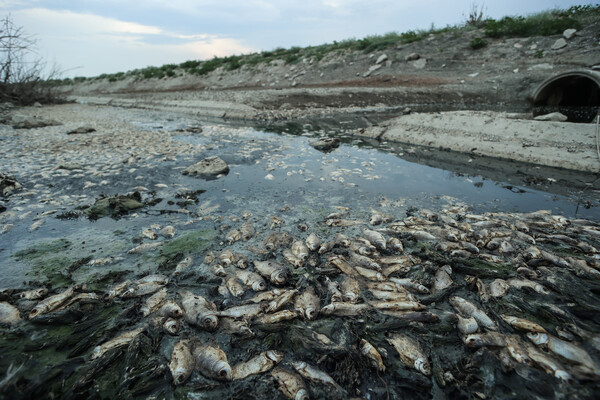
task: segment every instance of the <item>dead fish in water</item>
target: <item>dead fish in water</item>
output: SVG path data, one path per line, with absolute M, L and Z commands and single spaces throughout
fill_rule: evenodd
M 170 317 L 165 319 L 162 325 L 163 330 L 167 333 L 174 336 L 178 334 L 179 332 L 179 320 Z
M 403 244 L 400 239 L 393 237 L 392 237 L 388 239 L 387 246 L 387 247 L 392 250 L 399 253 L 403 253 L 404 252 L 404 248 Z
M 369 290 L 373 297 L 379 300 L 389 301 L 394 302 L 401 301 L 417 301 L 417 297 L 407 291 L 391 291 L 379 290 L 371 288 Z
M 484 346 L 497 347 L 505 347 L 507 344 L 507 335 L 492 331 L 492 332 L 477 334 L 468 335 L 464 340 L 467 347 L 472 348 L 479 348 Z
M 389 280 L 399 286 L 413 289 L 419 292 L 420 293 L 427 294 L 430 292 L 428 288 L 421 284 L 412 280 L 413 279 L 407 278 L 395 278 L 393 277 L 389 279 Z
M 175 385 L 181 385 L 186 381 L 194 370 L 195 362 L 192 352 L 191 344 L 189 340 L 182 340 L 175 344 L 172 353 L 169 368 L 173 377 L 173 381 Z
M 156 282 L 141 282 L 135 283 L 130 287 L 119 295 L 122 298 L 128 298 L 139 297 L 154 293 L 162 289 L 165 285 L 164 283 Z
M 11 326 L 17 324 L 21 319 L 19 310 L 14 306 L 6 302 L 0 302 L 0 326 L 5 325 Z
M 177 264 L 174 272 L 173 273 L 174 276 L 179 275 L 185 272 L 193 263 L 193 259 L 191 256 L 187 256 Z
M 0 234 L 3 234 L 11 230 L 14 226 L 14 224 L 5 224 L 0 231 Z
M 74 294 L 74 287 L 70 287 L 63 292 L 49 297 L 45 299 L 40 302 L 31 310 L 29 314 L 29 318 L 31 319 L 43 314 L 53 311 L 62 305 L 69 298 Z
M 431 234 L 425 231 L 421 230 L 410 230 L 409 233 L 415 241 L 433 241 L 437 240 L 437 238 Z
M 365 238 L 375 245 L 378 248 L 384 250 L 387 248 L 387 241 L 383 235 L 379 232 L 368 229 L 364 229 L 362 232 Z
M 360 296 L 361 288 L 359 282 L 355 279 L 348 275 L 344 275 L 340 284 L 341 295 L 343 300 L 348 302 L 355 303 L 359 300 Z
M 550 291 L 542 285 L 536 282 L 524 279 L 521 280 L 517 279 L 511 279 L 507 282 L 509 286 L 521 289 L 524 287 L 528 287 L 534 290 L 538 293 L 546 295 L 550 294 Z
M 526 334 L 527 338 L 536 345 L 548 350 L 551 352 L 577 364 L 580 364 L 590 369 L 595 376 L 600 375 L 599 366 L 594 362 L 590 356 L 584 349 L 569 342 L 567 342 L 552 336 L 546 333 L 532 332 Z
M 150 228 L 146 228 L 142 230 L 141 235 L 142 236 L 149 239 L 154 240 L 158 238 L 158 234 L 152 229 Z
M 117 284 L 107 291 L 107 292 L 104 296 L 105 301 L 106 300 L 110 300 L 116 297 L 121 295 L 132 283 L 130 280 L 126 280 L 122 282 Z
M 299 292 L 296 288 L 291 290 L 285 290 L 281 295 L 270 301 L 266 307 L 265 311 L 269 312 L 273 312 L 277 311 L 289 303 L 290 303 L 294 296 Z
M 172 226 L 166 226 L 160 230 L 160 234 L 164 237 L 168 238 L 172 238 L 175 236 L 176 232 L 175 228 Z
M 237 306 L 226 309 L 219 312 L 215 314 L 220 317 L 239 318 L 251 318 L 256 316 L 264 312 L 265 305 L 261 304 L 246 304 L 248 305 Z
M 268 350 L 256 356 L 245 362 L 242 362 L 232 367 L 232 379 L 237 380 L 244 379 L 249 376 L 267 372 L 283 360 L 283 353 L 273 350 Z
M 235 297 L 240 298 L 244 295 L 245 291 L 241 283 L 236 276 L 232 276 L 226 279 L 226 286 L 230 294 Z
M 269 251 L 275 251 L 278 247 L 283 246 L 287 246 L 291 244 L 294 240 L 294 239 L 289 233 L 285 232 L 280 232 L 278 233 L 274 233 L 270 234 L 264 239 L 263 244 L 265 248 Z
M 266 314 L 258 316 L 253 320 L 254 323 L 263 324 L 273 324 L 285 321 L 294 319 L 298 317 L 298 313 L 294 311 L 288 310 L 283 310 L 270 314 Z
M 321 244 L 318 250 L 318 254 L 324 254 L 330 251 L 335 247 L 337 243 L 334 241 L 330 241 L 322 243 Z
M 32 232 L 38 229 L 45 223 L 45 219 L 41 219 L 33 223 L 29 229 L 30 232 Z
M 106 342 L 101 345 L 95 347 L 92 353 L 91 358 L 92 360 L 100 357 L 108 351 L 115 348 L 127 345 L 136 337 L 143 332 L 146 328 L 144 325 L 131 331 L 126 332 Z
M 488 285 L 488 291 L 489 295 L 496 298 L 504 296 L 508 291 L 510 287 L 504 280 L 500 279 L 497 279 L 493 281 Z
M 343 295 L 337 283 L 333 281 L 332 281 L 327 277 L 325 277 L 325 282 L 327 289 L 331 296 L 331 302 L 339 302 L 343 300 Z
M 374 281 L 385 281 L 386 277 L 381 273 L 377 271 L 368 268 L 364 268 L 359 266 L 354 267 L 354 268 L 357 273 L 367 279 Z
M 240 229 L 241 235 L 243 240 L 246 241 L 250 239 L 255 235 L 255 231 L 252 223 L 248 221 L 242 225 Z
M 226 266 L 232 265 L 236 260 L 236 256 L 235 255 L 230 249 L 226 249 L 219 254 L 217 258 L 220 264 Z
M 572 382 L 572 377 L 560 363 L 552 358 L 550 356 L 531 345 L 528 345 L 526 349 L 528 357 L 548 373 L 566 382 Z
M 225 317 L 220 319 L 220 327 L 219 332 L 230 334 L 245 338 L 249 338 L 255 336 L 254 332 L 250 329 L 246 320 L 235 319 L 233 318 Z
M 218 318 L 216 314 L 217 310 L 215 305 L 200 295 L 196 295 L 186 290 L 181 290 L 179 294 L 182 300 L 181 303 L 185 320 L 189 323 L 197 326 L 208 331 L 215 331 L 218 326 Z
M 325 315 L 351 316 L 358 315 L 367 311 L 371 308 L 368 304 L 358 304 L 343 302 L 333 302 L 326 306 L 321 309 L 321 313 Z
M 370 343 L 366 339 L 361 339 L 360 343 L 359 348 L 361 354 L 369 359 L 374 367 L 380 371 L 385 372 L 385 366 L 381 355 L 377 349 Z
M 320 298 L 316 294 L 313 286 L 309 286 L 304 292 L 297 297 L 294 306 L 294 310 L 298 312 L 305 318 L 309 320 L 315 320 L 320 310 Z
M 140 313 L 141 313 L 143 317 L 146 317 L 155 311 L 163 304 L 167 297 L 167 288 L 163 288 L 155 293 L 147 299 L 144 304 L 140 309 Z
M 226 355 L 220 348 L 201 344 L 202 343 L 195 343 L 193 353 L 196 364 L 196 369 L 198 369 L 201 374 L 209 378 L 221 381 L 230 381 L 232 378 L 232 369 L 228 362 Z
M 331 385 L 341 389 L 341 387 L 326 373 L 320 370 L 305 362 L 292 362 L 291 364 L 294 369 L 303 377 L 317 383 L 321 383 Z
M 395 348 L 399 355 L 402 362 L 409 367 L 413 368 L 425 375 L 431 375 L 431 369 L 429 363 L 418 342 L 415 340 L 405 335 L 400 334 L 396 334 L 387 339 L 388 341 Z
M 315 233 L 311 233 L 305 240 L 307 248 L 312 251 L 317 251 L 319 248 L 321 244 L 321 240 L 319 239 Z
M 286 261 L 296 268 L 302 267 L 305 263 L 305 261 L 304 260 L 297 257 L 293 254 L 291 250 L 287 249 L 284 249 L 282 253 L 283 256 Z
M 287 279 L 287 272 L 286 268 L 277 263 L 273 261 L 254 261 L 254 266 L 258 273 L 267 278 L 274 284 L 278 285 L 282 285 L 286 283 Z
M 93 259 L 88 262 L 88 265 L 93 266 L 99 266 L 113 263 L 119 261 L 123 260 L 123 258 L 121 257 L 116 257 L 111 256 L 102 258 L 94 259 Z
M 364 222 L 363 221 L 353 220 L 344 219 L 330 218 L 325 221 L 325 225 L 332 227 L 350 227 L 352 226 L 364 224 Z
M 378 263 L 366 256 L 354 253 L 351 253 L 351 262 L 359 266 L 369 268 L 381 272 L 382 268 L 381 267 Z
M 487 329 L 493 330 L 497 330 L 497 326 L 483 311 L 478 308 L 472 303 L 464 299 L 457 296 L 450 297 L 450 304 L 460 313 L 466 317 L 473 317 L 477 321 L 479 325 Z
M 513 316 L 501 315 L 504 321 L 513 327 L 518 329 L 522 331 L 531 332 L 535 332 L 546 333 L 546 331 L 543 327 L 538 324 L 531 321 Z
M 165 317 L 180 318 L 183 316 L 183 311 L 179 305 L 173 300 L 168 300 L 161 305 L 157 312 L 160 315 Z
M 243 211 L 242 211 L 241 215 L 242 219 L 246 220 L 250 218 L 252 215 L 253 214 L 246 210 L 245 210 Z
M 226 235 L 225 239 L 229 245 L 230 245 L 237 241 L 242 239 L 242 233 L 240 230 L 236 229 L 231 229 Z
M 448 264 L 439 268 L 436 272 L 434 276 L 432 290 L 434 292 L 438 292 L 443 290 L 449 287 L 454 283 L 450 275 L 452 273 L 452 269 Z
M 272 375 L 278 383 L 280 391 L 289 399 L 296 400 L 310 400 L 308 389 L 301 377 L 294 373 L 280 367 L 276 367 L 271 372 Z
M 31 300 L 38 300 L 42 298 L 48 293 L 48 289 L 44 288 L 37 288 L 39 289 L 35 289 L 24 291 L 22 292 L 18 295 L 20 299 Z
M 479 328 L 477 322 L 474 317 L 464 318 L 457 314 L 457 328 L 463 335 L 467 335 L 475 333 Z
M 163 245 L 163 242 L 158 242 L 156 243 L 145 243 L 135 247 L 126 252 L 129 254 L 138 254 L 150 251 L 155 249 Z
M 417 311 L 424 310 L 425 306 L 415 301 L 374 301 L 369 303 L 371 306 L 379 310 L 392 311 Z
M 309 249 L 308 248 L 302 241 L 298 240 L 294 241 L 291 248 L 292 254 L 302 260 L 304 260 L 308 257 L 309 253 Z
M 234 275 L 246 286 L 250 288 L 255 292 L 262 291 L 266 290 L 267 285 L 262 276 L 254 272 L 246 270 L 235 270 Z

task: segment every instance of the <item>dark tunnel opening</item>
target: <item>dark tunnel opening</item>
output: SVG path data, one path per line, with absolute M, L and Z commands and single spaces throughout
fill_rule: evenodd
M 600 108 L 600 75 L 593 71 L 588 72 L 576 72 L 561 74 L 544 82 L 536 91 L 534 95 L 533 106 L 533 115 L 536 116 L 546 114 L 553 112 L 559 112 L 567 116 L 569 122 L 575 122 L 588 123 L 593 121 Z

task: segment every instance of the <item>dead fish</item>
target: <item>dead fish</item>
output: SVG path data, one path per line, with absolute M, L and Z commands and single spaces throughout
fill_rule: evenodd
M 252 297 L 244 301 L 251 303 L 256 303 L 254 304 L 260 303 L 266 301 L 271 301 L 277 298 L 287 291 L 288 290 L 276 288 L 275 289 L 259 293 Z
M 379 310 L 392 311 L 417 311 L 424 310 L 425 306 L 415 301 L 374 301 L 369 303 L 371 306 Z
M 328 384 L 340 389 L 340 386 L 335 382 L 331 376 L 324 372 L 320 370 L 305 362 L 292 362 L 291 364 L 294 369 L 303 377 L 317 383 Z
M 267 285 L 263 278 L 258 274 L 254 272 L 246 270 L 235 270 L 233 273 L 243 284 L 251 289 L 256 292 L 266 290 Z
M 340 287 L 343 300 L 348 302 L 355 303 L 359 300 L 361 290 L 359 282 L 355 279 L 348 275 L 344 275 L 340 284 Z
M 226 286 L 231 295 L 235 297 L 240 298 L 244 295 L 245 291 L 243 287 L 241 282 L 234 276 L 230 276 L 226 281 Z
M 558 267 L 564 268 L 568 268 L 570 267 L 569 263 L 565 260 L 549 252 L 542 250 L 540 252 L 542 258 L 547 261 Z
M 230 245 L 237 241 L 242 239 L 242 233 L 240 230 L 236 229 L 232 229 L 227 233 L 225 238 L 228 244 Z
M 298 313 L 294 311 L 288 310 L 284 310 L 270 314 L 266 314 L 258 316 L 253 320 L 254 323 L 263 324 L 273 324 L 285 321 L 294 319 L 298 317 Z
M 332 227 L 349 227 L 363 224 L 364 222 L 356 220 L 330 218 L 325 221 L 325 225 Z
M 464 335 L 472 334 L 476 332 L 478 332 L 477 331 L 479 327 L 476 320 L 473 317 L 465 318 L 457 314 L 457 327 L 460 332 Z
M 135 247 L 126 252 L 129 254 L 138 254 L 150 251 L 155 249 L 163 245 L 163 242 L 158 242 L 156 243 L 145 243 Z
M 240 337 L 247 338 L 254 337 L 254 332 L 250 329 L 246 320 L 229 318 L 230 317 L 225 317 L 220 319 L 220 327 L 219 332 L 235 335 Z
M 216 257 L 214 253 L 210 251 L 206 253 L 206 254 L 203 261 L 205 265 L 210 265 L 215 261 Z
M 351 262 L 356 265 L 363 267 L 369 268 L 381 272 L 382 268 L 381 267 L 378 263 L 366 256 L 354 253 L 351 253 Z
M 224 267 L 221 265 L 216 265 L 212 267 L 211 268 L 211 272 L 215 275 L 221 277 L 226 277 L 228 274 Z
M 41 219 L 35 222 L 30 226 L 29 231 L 32 232 L 38 229 L 44 224 L 46 220 L 45 219 Z
M 428 288 L 421 284 L 412 280 L 413 279 L 407 278 L 396 278 L 392 277 L 388 279 L 394 283 L 398 286 L 403 287 L 414 289 L 420 293 L 427 294 L 430 292 Z
M 134 284 L 121 293 L 120 296 L 122 298 L 128 298 L 139 297 L 154 293 L 162 289 L 166 285 L 159 282 L 140 282 Z
M 283 360 L 283 353 L 273 350 L 268 350 L 254 357 L 247 361 L 236 364 L 232 369 L 232 379 L 237 380 L 244 379 L 249 376 L 267 372 Z
M 246 220 L 250 218 L 252 215 L 253 214 L 246 210 L 245 210 L 243 211 L 242 211 L 241 215 L 242 219 Z
M 132 283 L 130 280 L 126 280 L 122 282 L 117 284 L 107 291 L 107 292 L 104 296 L 105 301 L 106 300 L 110 300 L 116 297 L 121 295 Z
M 221 381 L 230 381 L 232 378 L 232 370 L 228 362 L 226 355 L 220 348 L 201 344 L 202 343 L 195 343 L 193 351 L 193 356 L 196 363 L 196 369 L 203 375 L 209 378 Z
M 584 349 L 569 342 L 567 342 L 552 336 L 546 333 L 534 332 L 526 333 L 527 338 L 536 345 L 548 350 L 557 355 L 577 364 L 580 364 L 590 369 L 596 375 L 600 374 L 598 366 Z
M 386 277 L 389 277 L 390 275 L 395 274 L 401 276 L 402 276 L 410 272 L 411 268 L 412 267 L 408 265 L 396 264 L 386 265 L 382 270 L 382 274 Z
M 310 233 L 312 234 L 309 234 L 305 241 L 307 246 L 310 251 L 317 251 L 319 248 L 321 244 L 321 240 L 319 239 L 315 233 Z
M 330 294 L 331 302 L 339 302 L 343 300 L 343 295 L 339 288 L 337 283 L 333 281 L 332 281 L 327 277 L 325 277 L 325 282 L 327 289 Z
M 361 339 L 359 347 L 360 353 L 364 356 L 368 358 L 373 366 L 380 371 L 385 372 L 385 366 L 381 355 L 377 349 L 370 343 L 366 339 Z
M 248 221 L 248 222 L 244 223 L 240 228 L 241 236 L 244 241 L 250 240 L 255 234 L 255 231 L 252 223 Z
M 179 320 L 170 317 L 165 319 L 162 325 L 163 330 L 167 333 L 174 336 L 178 334 L 179 332 Z
M 291 244 L 294 240 L 294 239 L 289 233 L 285 232 L 280 232 L 278 233 L 273 233 L 268 235 L 263 242 L 264 247 L 269 251 L 275 251 L 278 247 L 283 246 L 287 246 Z
M 154 240 L 158 238 L 158 234 L 152 229 L 150 228 L 146 228 L 142 230 L 141 235 L 142 236 L 149 239 Z
M 300 376 L 292 372 L 277 366 L 271 372 L 272 375 L 278 383 L 280 391 L 289 399 L 296 400 L 310 400 L 308 389 Z
M 343 302 L 333 302 L 326 306 L 321 309 L 321 313 L 325 315 L 351 316 L 358 315 L 367 311 L 371 308 L 368 304 L 358 304 Z
M 449 287 L 453 284 L 453 279 L 449 276 L 452 271 L 450 266 L 446 265 L 437 270 L 434 276 L 432 290 L 435 293 L 443 290 Z
M 231 307 L 227 309 L 220 311 L 216 314 L 220 317 L 241 318 L 251 318 L 263 313 L 265 308 L 263 304 L 248 304 L 246 305 Z
M 450 304 L 460 313 L 466 317 L 473 317 L 477 321 L 479 325 L 487 329 L 493 330 L 497 330 L 497 326 L 483 311 L 478 308 L 472 303 L 464 299 L 457 296 L 450 297 Z
M 172 238 L 175 236 L 176 232 L 175 228 L 172 226 L 166 226 L 160 230 L 160 233 L 163 237 L 168 238 Z
M 526 347 L 527 354 L 531 360 L 535 361 L 534 362 L 548 373 L 566 382 L 572 382 L 572 377 L 560 363 L 538 349 L 531 345 Z
M 495 279 L 495 280 L 491 282 L 488 286 L 488 291 L 489 295 L 496 298 L 504 296 L 508 291 L 510 287 L 504 280 L 500 279 Z
M 283 256 L 286 261 L 296 268 L 302 267 L 305 263 L 305 261 L 304 260 L 297 257 L 293 254 L 291 250 L 287 249 L 284 249 L 282 253 Z
M 369 290 L 373 297 L 379 300 L 390 301 L 394 302 L 399 301 L 417 301 L 417 297 L 406 291 L 391 291 L 379 290 L 371 288 Z
M 184 339 L 175 344 L 172 353 L 169 368 L 173 377 L 173 381 L 175 385 L 181 385 L 186 381 L 194 370 L 195 362 L 190 341 Z
M 163 304 L 167 297 L 167 288 L 162 288 L 147 299 L 144 304 L 140 309 L 140 313 L 141 313 L 143 317 L 146 317 L 155 311 Z
M 410 230 L 409 233 L 415 241 L 433 241 L 437 240 L 437 238 L 431 234 L 425 231 L 421 230 Z
M 362 233 L 363 233 L 364 237 L 372 243 L 378 248 L 384 250 L 387 248 L 387 241 L 383 235 L 379 232 L 367 229 L 363 229 Z
M 18 295 L 20 299 L 31 300 L 38 300 L 42 298 L 48 293 L 48 289 L 44 288 L 37 288 L 39 289 L 34 289 L 22 292 Z
M 14 306 L 6 302 L 0 302 L 0 326 L 5 325 L 12 326 L 17 324 L 21 319 L 20 313 L 18 309 Z
M 254 266 L 258 273 L 267 278 L 274 284 L 278 285 L 282 285 L 286 283 L 287 279 L 287 271 L 284 267 L 277 263 L 273 261 L 254 261 Z
M 123 260 L 123 258 L 121 257 L 116 257 L 111 256 L 102 258 L 94 259 L 93 259 L 88 262 L 88 265 L 93 266 L 99 266 L 113 263 L 119 261 Z
M 315 320 L 320 310 L 320 298 L 316 294 L 313 286 L 308 286 L 306 290 L 301 294 L 297 297 L 294 306 L 294 310 L 298 312 L 305 318 L 309 320 Z
M 394 251 L 401 253 L 405 252 L 404 251 L 404 247 L 400 239 L 393 237 L 392 237 L 388 240 L 387 244 L 387 247 Z
M 354 267 L 354 268 L 357 273 L 367 279 L 374 281 L 385 281 L 386 277 L 381 273 L 377 271 L 368 268 L 364 268 L 359 266 Z
M 217 310 L 215 304 L 207 300 L 203 297 L 199 295 L 196 295 L 186 290 L 181 290 L 179 294 L 181 298 L 181 303 L 185 320 L 189 323 L 197 326 L 208 331 L 215 331 L 218 326 Z
M 359 254 L 363 256 L 371 256 L 374 252 L 376 249 L 376 247 L 370 244 L 368 241 L 355 240 L 351 242 L 349 247 L 352 252 Z
M 124 333 L 100 345 L 95 347 L 91 355 L 91 359 L 97 359 L 110 350 L 116 348 L 127 345 L 136 337 L 143 332 L 146 328 L 144 325 L 133 330 Z
M 485 333 L 468 335 L 464 340 L 467 347 L 472 348 L 479 348 L 484 346 L 499 347 L 505 347 L 507 344 L 507 336 L 503 334 L 496 332 L 489 332 Z
M 74 294 L 74 288 L 73 286 L 60 293 L 49 297 L 45 299 L 40 302 L 31 310 L 29 314 L 29 318 L 31 319 L 43 314 L 53 311 L 59 307 L 64 303 Z
M 265 310 L 268 312 L 273 312 L 277 311 L 287 304 L 291 302 L 292 298 L 298 293 L 298 290 L 294 289 L 292 290 L 286 290 L 279 296 L 269 302 Z
M 324 254 L 330 251 L 336 246 L 336 242 L 334 241 L 329 241 L 321 244 L 318 250 L 318 254 Z
M 235 263 L 235 265 L 237 268 L 244 269 L 248 267 L 248 261 L 246 257 L 238 254 L 237 256 L 236 254 L 237 259 Z
M 183 315 L 183 311 L 179 305 L 173 300 L 168 300 L 160 306 L 157 312 L 160 315 L 164 317 L 181 318 Z
M 150 274 L 138 279 L 133 283 L 135 284 L 154 283 L 164 285 L 168 284 L 169 280 L 169 279 L 166 275 L 158 274 Z
M 538 324 L 528 320 L 513 316 L 501 315 L 504 321 L 513 327 L 523 331 L 530 332 L 535 332 L 546 333 L 546 331 L 543 327 Z
M 536 282 L 524 279 L 511 279 L 507 282 L 509 286 L 514 287 L 518 289 L 522 289 L 524 287 L 528 287 L 532 289 L 538 293 L 546 295 L 550 294 L 550 291 L 542 285 Z
M 382 213 L 378 212 L 376 212 L 372 214 L 369 219 L 369 224 L 374 225 L 379 225 L 384 222 L 384 217 Z
M 236 256 L 235 255 L 230 249 L 227 249 L 223 251 L 217 257 L 220 264 L 224 266 L 229 266 L 233 264 L 236 260 Z
M 429 363 L 418 342 L 415 340 L 405 335 L 400 334 L 396 334 L 387 339 L 388 341 L 395 348 L 399 355 L 402 362 L 407 366 L 415 369 L 425 375 L 431 375 L 431 369 Z
M 270 229 L 272 230 L 276 227 L 278 227 L 282 225 L 284 221 L 280 218 L 276 216 L 271 216 L 270 219 Z
M 298 240 L 293 242 L 291 249 L 293 255 L 302 260 L 304 260 L 308 257 L 309 253 L 309 249 L 308 248 L 302 241 Z
M 193 257 L 189 256 L 187 256 L 177 264 L 174 272 L 173 273 L 174 276 L 179 275 L 185 272 L 193 263 Z

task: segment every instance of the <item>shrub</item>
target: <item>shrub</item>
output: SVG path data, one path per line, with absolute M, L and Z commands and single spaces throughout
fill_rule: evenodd
M 497 21 L 491 20 L 486 23 L 485 30 L 486 36 L 495 38 L 504 37 L 528 37 L 537 35 L 548 36 L 562 33 L 565 30 L 570 28 L 581 29 L 581 23 L 572 17 L 563 17 L 556 13 L 549 12 L 527 17 L 505 17 Z
M 480 49 L 486 47 L 488 44 L 489 43 L 485 40 L 479 37 L 475 37 L 469 44 L 469 46 L 474 50 Z

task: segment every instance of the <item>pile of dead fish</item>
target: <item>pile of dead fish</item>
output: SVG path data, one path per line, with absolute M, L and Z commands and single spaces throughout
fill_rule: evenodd
M 599 377 L 600 277 L 600 225 L 586 220 L 571 220 L 542 211 L 529 214 L 491 213 L 481 215 L 469 214 L 467 207 L 453 206 L 436 213 L 422 209 L 402 218 L 374 211 L 368 221 L 353 218 L 350 210 L 340 207 L 316 227 L 286 225 L 283 217 L 273 216 L 264 224 L 266 232 L 258 232 L 249 212 L 231 219 L 236 225 L 222 224 L 222 245 L 204 254 L 184 254 L 168 274 L 154 274 L 116 284 L 104 293 L 87 292 L 84 287 L 72 287 L 49 296 L 46 288 L 15 292 L 0 304 L 0 324 L 14 326 L 20 323 L 24 310 L 14 305 L 17 298 L 41 300 L 27 311 L 30 321 L 82 302 L 116 302 L 127 306 L 129 299 L 138 299 L 138 323 L 89 349 L 89 360 L 101 359 L 114 349 L 123 348 L 145 332 L 158 329 L 169 335 L 180 336 L 167 360 L 174 386 L 186 385 L 194 373 L 224 385 L 256 375 L 275 383 L 285 398 L 307 400 L 316 389 L 334 399 L 368 395 L 364 389 L 377 382 L 358 382 L 359 378 L 345 377 L 325 360 L 345 354 L 388 381 L 386 390 L 394 392 L 394 374 L 416 374 L 428 397 L 431 384 L 452 394 L 469 392 L 467 372 L 473 365 L 460 365 L 465 355 L 482 354 L 492 358 L 505 375 L 537 377 L 544 373 L 553 382 L 594 386 Z M 297 359 L 292 348 L 277 348 L 277 342 L 265 343 L 266 332 L 277 331 L 280 338 L 295 325 L 307 328 L 306 338 L 314 352 L 311 358 Z M 362 327 L 351 332 L 351 339 L 339 339 L 334 331 L 327 335 L 313 328 L 319 320 L 353 320 Z M 159 249 L 162 242 L 148 242 L 137 246 L 124 255 L 89 261 L 94 266 Z M 457 356 L 435 350 L 458 341 Z M 217 334 L 229 338 L 228 354 L 218 345 Z M 211 290 L 192 284 L 197 278 L 214 283 Z M 156 240 L 157 232 L 150 227 L 141 234 L 148 240 Z M 177 235 L 171 226 L 160 231 L 165 238 Z M 486 388 L 472 394 L 484 399 Z M 265 342 L 248 345 L 259 338 Z

